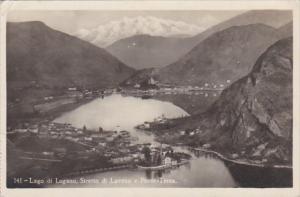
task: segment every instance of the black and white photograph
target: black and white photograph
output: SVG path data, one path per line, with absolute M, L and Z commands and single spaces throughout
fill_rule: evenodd
M 1 135 L 1 142 L 6 141 L 6 162 L 5 181 L 7 189 L 38 188 L 264 188 L 293 188 L 293 138 L 293 99 L 294 43 L 293 30 L 295 26 L 292 9 L 262 9 L 175 9 L 81 10 L 12 10 L 7 12 L 5 25 L 6 35 L 5 51 L 6 63 L 5 76 L 6 88 L 5 135 Z

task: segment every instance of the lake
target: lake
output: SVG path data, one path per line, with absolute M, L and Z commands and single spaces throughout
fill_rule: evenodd
M 100 125 L 104 130 L 127 130 L 134 136 L 138 137 L 138 143 L 156 143 L 153 136 L 137 130 L 134 127 L 147 121 L 153 121 L 154 119 L 163 115 L 167 118 L 176 118 L 190 115 L 186 111 L 170 102 L 153 99 L 146 99 L 130 96 L 125 96 L 118 94 L 114 94 L 103 98 L 98 98 L 71 111 L 63 114 L 53 121 L 61 123 L 69 123 L 76 127 L 81 128 L 85 125 L 89 129 L 98 129 Z M 80 177 L 76 177 L 77 180 L 101 180 L 104 182 L 98 183 L 90 183 L 75 185 L 82 187 L 233 187 L 237 186 L 229 171 L 222 161 L 214 157 L 207 155 L 195 155 L 189 152 L 192 156 L 191 162 L 187 165 L 181 166 L 175 169 L 153 172 L 137 170 L 125 170 L 113 171 L 88 175 L 84 175 Z M 181 151 L 188 152 L 188 150 L 178 147 L 173 147 L 177 151 Z M 65 184 L 66 188 L 76 186 L 71 184 Z M 63 185 L 55 185 L 60 188 Z

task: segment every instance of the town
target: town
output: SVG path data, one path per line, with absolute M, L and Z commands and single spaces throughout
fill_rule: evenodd
M 57 173 L 61 171 L 60 164 L 68 163 L 68 169 L 63 169 L 64 175 L 74 175 L 82 173 L 88 173 L 127 168 L 135 168 L 137 164 L 148 162 L 148 164 L 156 159 L 156 153 L 160 150 L 162 154 L 169 155 L 163 161 L 166 166 L 177 166 L 184 157 L 185 160 L 191 158 L 183 153 L 175 153 L 170 146 L 158 147 L 151 144 L 137 144 L 137 138 L 131 136 L 129 132 L 124 130 L 118 131 L 108 131 L 104 130 L 100 127 L 96 130 L 90 130 L 83 126 L 83 128 L 75 128 L 69 124 L 50 122 L 52 121 L 44 121 L 30 125 L 25 125 L 21 128 L 10 129 L 7 133 L 8 139 L 15 144 L 16 148 L 23 151 L 19 158 L 31 162 L 35 162 L 50 171 L 53 166 L 48 163 L 56 163 Z

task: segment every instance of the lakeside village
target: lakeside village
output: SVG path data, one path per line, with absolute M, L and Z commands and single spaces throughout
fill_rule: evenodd
M 152 77 L 140 83 L 135 83 L 127 82 L 121 86 L 109 88 L 101 89 L 89 89 L 77 87 L 69 87 L 64 90 L 62 94 L 58 95 L 49 95 L 41 96 L 33 101 L 33 112 L 46 113 L 46 112 L 61 106 L 64 105 L 73 104 L 83 100 L 89 100 L 94 98 L 107 96 L 116 93 L 135 96 L 145 98 L 149 98 L 146 96 L 152 96 L 158 94 L 191 94 L 199 95 L 203 94 L 206 98 L 209 91 L 221 91 L 232 83 L 229 79 L 224 83 L 217 84 L 213 83 L 205 83 L 201 86 L 182 86 L 166 84 L 162 84 L 156 81 Z M 23 99 L 18 97 L 13 100 L 8 100 L 7 105 L 9 110 L 14 111 L 14 109 L 19 107 L 27 101 L 23 101 Z M 39 88 L 39 86 L 34 86 L 31 88 Z M 218 96 L 215 92 L 212 96 Z
M 169 146 L 154 146 L 150 144 L 137 144 L 137 138 L 131 136 L 129 132 L 124 130 L 118 131 L 105 131 L 100 126 L 98 130 L 90 130 L 83 126 L 83 128 L 76 128 L 68 124 L 45 121 L 33 125 L 29 125 L 25 128 L 18 128 L 10 130 L 7 133 L 9 140 L 14 143 L 17 149 L 22 150 L 22 154 L 18 155 L 20 160 L 28 162 L 33 162 L 37 165 L 41 165 L 44 170 L 49 171 L 54 171 L 54 175 L 78 175 L 86 173 L 91 173 L 128 168 L 146 169 L 159 170 L 169 168 L 177 167 L 188 162 L 190 155 L 184 153 L 176 152 Z M 33 171 L 32 174 L 35 175 L 40 174 Z M 60 174 L 62 171 L 64 174 Z

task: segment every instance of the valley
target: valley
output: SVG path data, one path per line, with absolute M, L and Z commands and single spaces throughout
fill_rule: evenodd
M 82 29 L 72 35 L 57 30 L 40 21 L 14 22 L 7 22 L 7 153 L 8 157 L 7 184 L 10 188 L 29 187 L 129 187 L 254 187 L 262 188 L 271 187 L 292 187 L 293 98 L 293 28 L 291 12 L 287 11 L 262 10 L 244 12 L 205 29 L 198 25 L 153 17 L 126 17 L 89 29 Z

